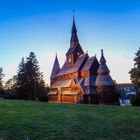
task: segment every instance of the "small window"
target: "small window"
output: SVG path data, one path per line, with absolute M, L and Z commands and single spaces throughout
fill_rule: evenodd
M 70 56 L 68 59 L 69 64 L 71 61 L 72 61 Z

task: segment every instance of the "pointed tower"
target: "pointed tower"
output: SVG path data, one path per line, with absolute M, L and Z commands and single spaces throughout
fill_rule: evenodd
M 51 79 L 50 85 L 52 85 L 56 79 L 56 76 L 59 71 L 60 71 L 60 67 L 59 62 L 57 57 L 57 53 L 56 55 L 53 67 L 51 74 L 50 81 Z
M 78 58 L 81 54 L 84 54 L 84 52 L 80 45 L 78 37 L 77 32 L 75 21 L 74 15 L 73 17 L 73 22 L 71 34 L 70 45 L 70 47 L 66 54 L 67 66 L 68 67 L 72 67 L 75 63 Z
M 115 85 L 110 75 L 110 72 L 106 64 L 106 60 L 103 53 L 103 50 L 101 50 L 100 66 L 99 67 L 98 72 L 97 70 L 98 75 L 96 81 L 96 85 L 97 91 L 100 96 L 100 103 L 103 104 L 118 104 L 119 101 L 118 98 L 117 94 L 115 92 Z
M 75 19 L 73 17 L 73 23 L 72 27 L 71 34 L 70 47 L 72 48 L 78 44 L 79 42 L 78 36 L 77 35 L 77 31 L 75 23 Z

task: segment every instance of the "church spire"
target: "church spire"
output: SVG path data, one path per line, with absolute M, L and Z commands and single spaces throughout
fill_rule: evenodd
M 57 52 L 56 55 L 53 67 L 51 75 L 50 79 L 51 78 L 52 79 L 56 77 L 57 73 L 60 71 L 60 67 L 59 62 L 57 56 Z
M 101 50 L 101 54 L 100 63 L 102 64 L 106 64 L 106 60 L 104 56 L 103 49 Z
M 73 16 L 73 22 L 72 29 L 71 34 L 72 32 L 70 43 L 70 47 L 67 52 L 66 55 L 67 65 L 68 67 L 72 67 L 75 63 L 81 54 L 84 54 L 84 52 L 81 46 L 80 45 L 77 34 L 77 31 L 75 23 L 74 14 Z
M 78 42 L 79 44 L 79 40 L 77 35 L 77 31 L 75 23 L 75 17 L 73 13 L 73 22 L 72 29 L 71 33 L 72 33 L 70 42 L 71 44 L 70 43 L 71 47 L 74 47 Z

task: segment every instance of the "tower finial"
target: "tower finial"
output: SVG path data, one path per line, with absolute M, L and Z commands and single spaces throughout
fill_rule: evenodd
M 75 10 L 73 10 L 73 21 L 75 21 Z
M 103 53 L 103 49 L 101 49 L 101 53 L 102 57 L 104 54 Z

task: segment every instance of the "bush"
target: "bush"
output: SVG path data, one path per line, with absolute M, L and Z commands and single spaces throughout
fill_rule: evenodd
M 130 100 L 130 103 L 134 106 L 140 106 L 140 93 L 138 92 L 137 91 L 136 95 L 133 95 Z

